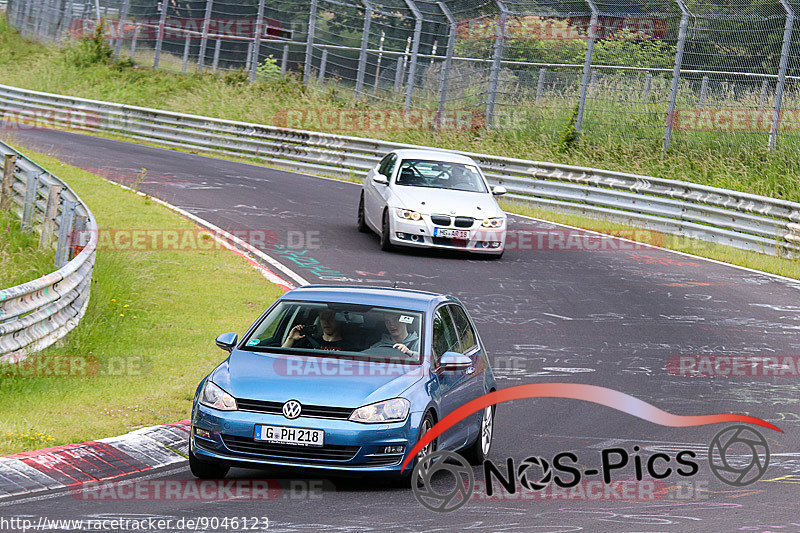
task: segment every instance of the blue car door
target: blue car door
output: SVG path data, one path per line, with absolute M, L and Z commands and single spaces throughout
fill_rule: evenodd
M 472 366 L 466 372 L 468 380 L 465 384 L 468 401 L 483 395 L 488 392 L 486 385 L 487 359 L 476 333 L 464 309 L 460 305 L 452 304 L 448 306 L 460 343 L 460 352 L 470 357 L 472 361 Z M 479 411 L 469 417 L 469 433 L 468 442 L 472 442 L 479 435 L 483 412 Z
M 438 401 L 440 419 L 472 399 L 472 392 L 470 386 L 472 374 L 471 370 L 444 371 L 439 368 L 439 361 L 445 352 L 450 351 L 461 352 L 459 341 L 453 320 L 448 310 L 449 304 L 438 308 L 433 318 L 433 333 L 432 337 L 433 351 L 432 369 L 435 373 L 436 389 L 435 396 Z M 439 449 L 455 449 L 467 445 L 470 434 L 471 416 L 445 432 L 440 438 L 438 444 Z

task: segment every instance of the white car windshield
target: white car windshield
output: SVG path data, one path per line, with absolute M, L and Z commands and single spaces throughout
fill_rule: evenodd
M 403 186 L 437 188 L 482 193 L 488 192 L 484 181 L 477 167 L 473 165 L 417 159 L 407 159 L 403 161 L 394 184 Z

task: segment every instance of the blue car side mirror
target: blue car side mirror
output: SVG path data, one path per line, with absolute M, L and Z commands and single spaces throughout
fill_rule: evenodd
M 231 352 L 236 345 L 238 339 L 238 335 L 232 331 L 228 333 L 224 333 L 218 336 L 215 341 L 217 346 L 222 349 L 226 351 Z
M 456 371 L 465 370 L 472 365 L 472 361 L 470 357 L 457 352 L 449 351 L 444 353 L 440 360 L 440 364 L 439 368 L 444 371 Z

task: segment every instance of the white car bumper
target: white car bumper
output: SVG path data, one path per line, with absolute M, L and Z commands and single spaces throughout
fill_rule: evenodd
M 395 245 L 404 246 L 448 249 L 490 254 L 499 254 L 503 252 L 505 246 L 506 230 L 506 222 L 500 228 L 484 228 L 480 226 L 480 221 L 475 221 L 471 227 L 467 228 L 456 227 L 452 225 L 447 226 L 437 225 L 432 222 L 430 215 L 423 215 L 421 219 L 417 221 L 402 218 L 397 215 L 396 210 L 392 209 L 392 213 L 390 242 Z M 468 232 L 468 239 L 456 239 L 445 237 L 438 237 L 434 235 L 436 228 Z

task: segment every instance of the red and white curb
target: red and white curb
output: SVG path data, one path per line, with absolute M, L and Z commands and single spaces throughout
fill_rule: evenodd
M 101 481 L 149 470 L 185 461 L 188 453 L 189 421 L 185 420 L 180 422 L 143 428 L 121 436 L 21 453 L 0 458 L 0 499 L 44 491 L 77 486 L 87 483 Z

